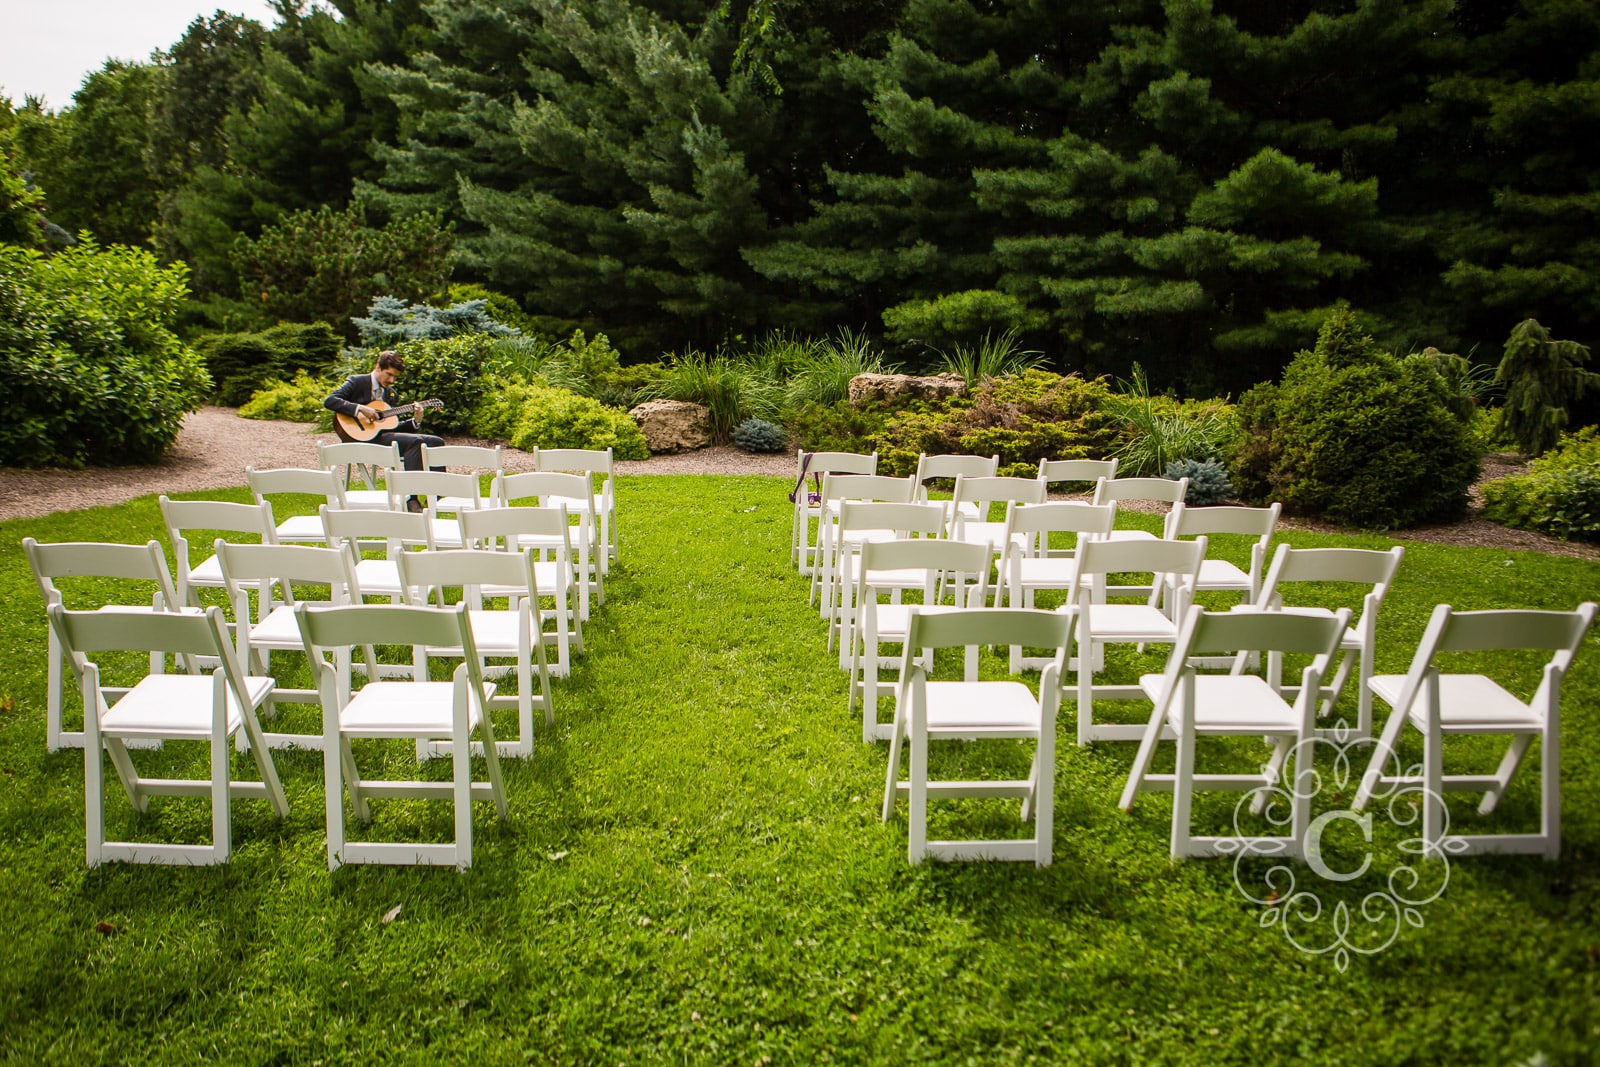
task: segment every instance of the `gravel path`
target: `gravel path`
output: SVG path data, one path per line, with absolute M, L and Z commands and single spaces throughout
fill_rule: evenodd
M 232 408 L 206 407 L 187 416 L 175 446 L 157 466 L 62 470 L 0 469 L 0 520 L 42 516 L 58 511 L 119 503 L 144 494 L 236 487 L 245 484 L 245 467 L 315 467 L 317 444 L 337 440 L 332 433 L 317 434 L 301 423 L 239 419 Z M 1600 559 L 1600 546 L 1571 543 L 1485 521 L 1478 514 L 1479 493 L 1474 492 L 1472 512 L 1462 522 L 1403 531 L 1403 539 L 1453 545 L 1524 549 L 1577 558 Z M 796 463 L 791 453 L 757 455 L 724 446 L 636 461 L 617 461 L 617 474 L 753 474 L 792 479 Z M 506 447 L 505 467 L 513 471 L 533 469 L 531 454 Z M 1499 477 L 1518 470 L 1493 456 L 1485 462 L 1485 477 Z M 1283 527 L 1335 532 L 1337 528 L 1310 521 L 1285 519 Z M 451 436 L 448 443 L 485 444 L 475 438 Z
M 317 467 L 317 444 L 337 441 L 333 433 L 314 433 L 305 423 L 240 419 L 232 408 L 206 407 L 187 416 L 173 448 L 160 464 L 152 466 L 62 470 L 0 469 L 0 520 L 46 515 L 58 511 L 115 504 L 146 494 L 244 486 L 246 468 Z M 792 454 L 753 455 L 731 447 L 715 447 L 684 454 L 654 456 L 644 461 L 617 461 L 617 474 L 761 474 L 791 479 L 796 465 Z M 507 470 L 533 470 L 532 454 L 506 447 L 504 460 Z M 451 444 L 485 444 L 475 438 L 446 436 Z

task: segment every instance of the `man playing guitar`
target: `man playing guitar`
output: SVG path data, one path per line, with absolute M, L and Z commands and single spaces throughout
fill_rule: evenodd
M 352 375 L 324 401 L 324 406 L 336 413 L 352 417 L 363 427 L 374 426 L 384 417 L 381 410 L 370 405 L 376 400 L 388 407 L 394 407 L 398 399 L 394 387 L 404 371 L 404 358 L 394 350 L 381 351 L 374 370 L 369 374 Z M 422 469 L 421 446 L 438 447 L 445 443 L 440 436 L 418 433 L 422 408 L 418 407 L 413 418 L 402 421 L 393 429 L 379 431 L 373 439 L 378 444 L 398 443 L 405 470 L 418 470 Z M 423 510 L 423 503 L 414 496 L 408 503 L 408 510 L 415 512 Z

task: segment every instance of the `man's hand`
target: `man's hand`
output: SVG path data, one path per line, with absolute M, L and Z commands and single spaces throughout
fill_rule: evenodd
M 365 405 L 357 405 L 356 412 L 356 417 L 359 423 L 364 427 L 376 424 L 380 418 L 379 413 L 374 409 Z

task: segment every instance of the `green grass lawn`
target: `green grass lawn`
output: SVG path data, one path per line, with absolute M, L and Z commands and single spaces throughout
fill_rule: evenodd
M 1592 632 L 1564 691 L 1562 859 L 1457 858 L 1442 892 L 1384 950 L 1336 962 L 1292 945 L 1274 909 L 1246 901 L 1226 860 L 1168 862 L 1169 797 L 1146 794 L 1127 816 L 1114 807 L 1134 751 L 1131 743 L 1076 747 L 1070 709 L 1060 723 L 1054 864 L 907 865 L 904 814 L 879 822 L 886 749 L 863 745 L 824 631 L 788 558 L 789 506 L 778 478 L 626 477 L 618 485 L 622 552 L 571 678 L 555 682 L 557 726 L 537 729 L 534 759 L 505 763 L 513 818 L 501 825 L 479 804 L 473 870 L 326 868 L 320 754 L 277 755 L 293 811 L 280 825 L 262 802 L 236 801 L 233 861 L 215 869 L 83 865 L 83 758 L 44 752 L 44 612 L 19 546 L 21 537 L 139 541 L 163 535 L 155 499 L 0 525 L 0 930 L 0 1055 L 21 1062 L 527 1061 L 596 1063 L 1059 1062 L 1592 1063 L 1600 1040 L 1600 637 Z M 1382 619 L 1380 670 L 1403 671 L 1433 604 L 1567 608 L 1600 592 L 1600 564 L 1528 553 L 1411 544 Z M 111 834 L 203 838 L 210 814 L 202 801 L 168 800 L 137 820 L 114 784 L 107 791 Z M 1525 772 L 1492 821 L 1477 818 L 1465 796 L 1451 803 L 1457 829 L 1531 825 L 1537 775 Z M 447 806 L 391 802 L 376 813 L 380 831 L 449 834 Z M 994 831 L 1014 809 L 981 805 L 939 811 L 940 826 Z M 1290 544 L 1388 547 L 1384 536 L 1289 533 Z M 943 757 L 1002 769 L 1020 762 L 1012 746 Z M 1124 654 L 1112 666 L 1129 673 L 1161 661 Z M 1203 819 L 1226 820 L 1227 801 L 1197 806 Z M 1380 840 L 1377 866 L 1400 854 Z M 1252 763 L 1261 746 L 1223 756 Z

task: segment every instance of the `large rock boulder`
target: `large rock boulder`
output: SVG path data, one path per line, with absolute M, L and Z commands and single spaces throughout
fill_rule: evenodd
M 712 426 L 709 408 L 689 402 L 657 398 L 630 409 L 629 414 L 638 424 L 649 448 L 652 453 L 671 453 L 694 450 L 708 446 L 712 439 Z
M 848 385 L 848 402 L 853 407 L 859 407 L 865 402 L 875 400 L 891 404 L 906 400 L 930 400 L 965 396 L 968 391 L 965 380 L 959 375 L 947 373 L 931 376 L 868 373 L 855 376 Z

